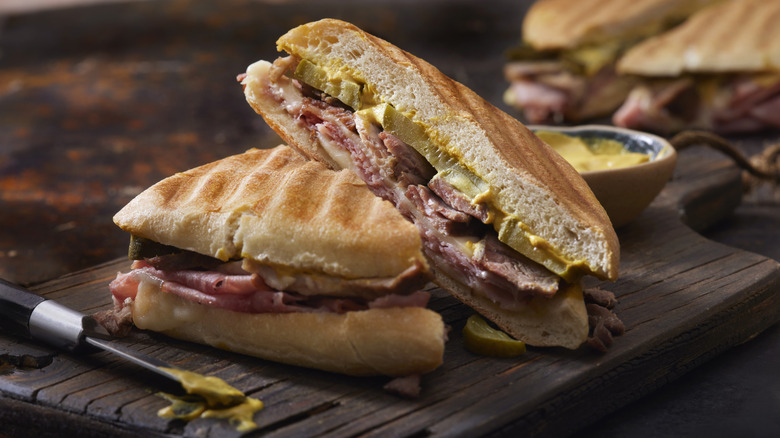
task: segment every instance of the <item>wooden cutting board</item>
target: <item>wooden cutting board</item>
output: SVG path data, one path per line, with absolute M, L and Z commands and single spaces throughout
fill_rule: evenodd
M 381 389 L 386 378 L 355 378 L 276 364 L 138 331 L 121 341 L 135 349 L 196 372 L 219 376 L 267 405 L 255 418 L 260 428 L 254 434 L 272 436 L 431 436 L 520 435 L 555 436 L 573 432 L 678 377 L 733 346 L 743 342 L 780 320 L 780 265 L 772 260 L 706 240 L 689 227 L 701 228 L 729 213 L 740 200 L 739 171 L 721 160 L 705 159 L 694 151 L 681 152 L 676 176 L 638 221 L 618 230 L 622 251 L 620 281 L 600 286 L 614 292 L 620 301 L 615 310 L 628 328 L 605 355 L 584 347 L 576 351 L 530 348 L 526 355 L 512 359 L 481 358 L 464 350 L 460 331 L 471 310 L 437 289 L 431 304 L 452 328 L 443 367 L 424 377 L 421 397 L 412 401 L 388 394 Z M 155 413 L 167 403 L 154 393 L 166 385 L 157 376 L 103 353 L 81 356 L 51 353 L 48 349 L 0 335 L 0 354 L 8 361 L 26 355 L 45 366 L 30 369 L 5 363 L 0 369 L 0 423 L 9 432 L 80 434 L 123 436 L 237 436 L 226 422 L 202 419 L 187 423 L 160 419 Z M 128 270 L 128 261 L 118 260 L 42 284 L 35 291 L 88 314 L 111 306 L 107 284 L 119 270 Z

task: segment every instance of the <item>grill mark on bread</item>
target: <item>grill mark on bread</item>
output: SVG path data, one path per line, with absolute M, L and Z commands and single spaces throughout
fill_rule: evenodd
M 307 160 L 288 148 L 282 147 L 275 151 L 256 150 L 224 159 L 219 166 L 208 164 L 189 172 L 177 174 L 153 186 L 133 200 L 114 217 L 115 222 L 125 231 L 163 243 L 225 260 L 240 257 L 247 251 L 264 262 L 302 270 L 328 269 L 326 274 L 350 278 L 373 277 L 392 277 L 417 263 L 425 264 L 418 232 L 392 206 L 375 197 L 358 177 L 348 172 L 326 173 L 324 164 Z M 331 211 L 326 214 L 322 205 L 307 206 L 297 204 L 303 198 L 332 196 L 336 194 L 349 202 L 328 204 Z M 197 191 L 200 179 L 210 180 L 211 187 L 201 187 L 200 196 L 224 196 L 218 208 L 214 199 L 199 199 L 193 191 Z M 328 254 L 335 262 L 324 267 L 318 266 L 313 253 Z M 301 241 L 310 239 L 311 251 L 300 251 L 290 240 L 294 238 Z M 382 248 L 393 245 L 396 250 L 390 258 Z M 377 214 L 362 216 L 358 212 L 374 210 Z M 242 227 L 260 228 L 244 233 Z M 317 173 L 323 175 L 320 179 L 313 177 Z
M 665 19 L 673 19 L 687 15 L 691 11 L 719 0 L 581 0 L 574 2 L 567 0 L 546 0 L 535 3 L 525 16 L 522 28 L 524 41 L 528 42 L 538 49 L 562 49 L 602 42 L 612 38 L 628 37 L 648 32 L 655 23 Z
M 620 72 L 650 76 L 676 76 L 684 72 L 708 73 L 780 70 L 780 56 L 774 54 L 780 44 L 780 27 L 776 24 L 780 19 L 780 2 L 760 0 L 739 0 L 726 2 L 705 9 L 690 18 L 680 26 L 666 33 L 647 40 L 633 48 L 619 61 L 618 68 Z

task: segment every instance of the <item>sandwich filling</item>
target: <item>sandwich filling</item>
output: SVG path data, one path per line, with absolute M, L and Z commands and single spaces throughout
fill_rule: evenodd
M 225 262 L 188 251 L 145 258 L 134 261 L 131 272 L 118 274 L 110 285 L 116 309 L 120 310 L 134 300 L 141 282 L 150 282 L 156 285 L 163 291 L 200 304 L 237 312 L 254 313 L 326 312 L 339 313 L 377 308 L 402 307 L 426 307 L 431 295 L 424 291 L 402 294 L 419 280 L 419 272 L 411 268 L 393 279 L 368 284 L 357 284 L 352 288 L 342 282 L 333 281 L 323 284 L 314 277 L 299 273 L 293 280 L 278 288 L 271 285 L 281 283 L 277 276 L 251 272 L 245 269 L 255 270 L 257 263 L 247 259 Z M 333 295 L 332 283 L 339 283 L 339 290 L 346 290 L 353 294 L 356 289 L 373 291 L 362 296 L 345 296 Z
M 504 77 L 511 84 L 503 95 L 505 103 L 523 111 L 523 115 L 528 122 L 536 124 L 547 123 L 560 123 L 566 120 L 578 120 L 600 116 L 609 113 L 620 105 L 637 80 L 632 77 L 618 75 L 615 62 L 628 45 L 617 41 L 613 41 L 597 46 L 590 46 L 568 51 L 536 51 L 524 45 L 509 52 L 511 59 L 504 68 Z
M 753 131 L 771 127 L 780 127 L 780 74 L 776 73 L 753 74 L 690 75 L 672 79 L 648 79 L 633 89 L 624 103 L 614 115 L 613 121 L 617 126 L 660 132 L 674 132 L 689 128 L 712 130 L 722 134 Z
M 509 61 L 504 69 L 505 78 L 510 84 L 504 95 L 505 103 L 522 111 L 528 122 L 538 124 L 581 120 L 608 115 L 620 106 L 638 81 L 636 77 L 618 74 L 617 61 L 630 49 L 645 39 L 661 34 L 683 23 L 691 14 L 719 0 L 700 0 L 692 2 L 657 1 L 643 2 L 616 1 L 610 2 L 537 2 L 526 15 L 523 25 L 523 44 L 508 51 Z M 595 14 L 593 8 L 601 9 Z
M 490 186 L 467 169 L 432 145 L 421 127 L 399 113 L 388 102 L 380 102 L 367 86 L 341 74 L 332 74 L 295 55 L 278 59 L 272 64 L 261 61 L 250 66 L 248 72 L 258 93 L 274 102 L 296 121 L 339 167 L 354 170 L 377 196 L 389 201 L 419 229 L 426 255 L 441 262 L 435 267 L 475 291 L 484 294 L 500 307 L 509 310 L 521 308 L 534 296 L 551 297 L 559 289 L 561 278 L 542 265 L 521 254 L 502 241 L 522 241 L 538 253 L 545 252 L 550 260 L 557 259 L 551 248 L 546 248 L 543 240 L 536 238 L 514 218 L 501 212 L 492 204 Z M 575 263 L 559 260 L 550 263 L 565 275 L 577 276 L 569 268 Z M 245 76 L 239 78 L 247 86 Z

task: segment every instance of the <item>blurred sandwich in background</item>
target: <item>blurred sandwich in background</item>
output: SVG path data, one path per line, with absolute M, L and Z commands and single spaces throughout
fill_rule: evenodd
M 635 44 L 678 25 L 692 14 L 721 0 L 540 0 L 532 6 L 524 19 L 522 27 L 522 44 L 509 52 L 510 59 L 505 68 L 505 76 L 511 85 L 504 94 L 504 102 L 522 111 L 526 120 L 531 123 L 559 123 L 565 121 L 575 121 L 609 115 L 625 101 L 627 95 L 637 82 L 637 77 L 618 75 L 615 68 L 617 59 Z
M 693 128 L 711 130 L 723 134 L 754 131 L 770 127 L 780 127 L 780 0 L 733 0 L 704 9 L 678 27 L 666 33 L 647 40 L 629 50 L 617 64 L 617 72 L 639 79 L 627 100 L 615 114 L 613 120 L 618 126 L 667 133 Z

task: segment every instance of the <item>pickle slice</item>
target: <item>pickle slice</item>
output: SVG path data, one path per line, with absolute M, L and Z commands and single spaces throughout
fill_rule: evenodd
M 526 350 L 526 346 L 524 342 L 512 338 L 504 332 L 494 329 L 481 317 L 475 314 L 469 317 L 465 326 L 462 332 L 465 346 L 472 353 L 488 356 L 499 357 L 515 357 L 524 354 Z
M 329 77 L 328 72 L 321 67 L 311 62 L 304 59 L 299 62 L 293 75 L 295 78 L 300 80 L 312 87 L 317 89 L 335 98 L 356 111 L 360 109 L 361 101 L 361 85 L 355 82 L 344 78 L 335 78 Z
M 166 245 L 141 237 L 131 234 L 128 256 L 130 260 L 140 260 L 157 256 L 181 252 L 181 250 L 173 246 Z
M 440 178 L 457 189 L 468 197 L 473 205 L 484 199 L 489 199 L 490 189 L 489 185 L 483 180 L 459 165 L 457 165 L 441 171 L 432 178 Z
M 392 105 L 386 103 L 382 103 L 372 107 L 359 111 L 359 115 L 380 124 L 384 130 L 391 133 L 416 150 L 421 155 L 438 171 L 451 168 L 459 165 L 456 160 L 440 150 L 431 141 L 424 128 L 395 109 Z

